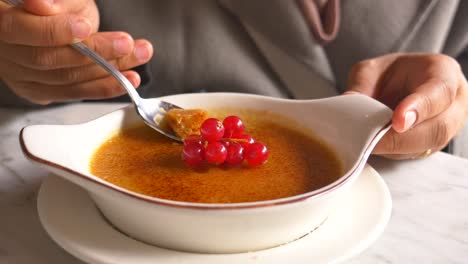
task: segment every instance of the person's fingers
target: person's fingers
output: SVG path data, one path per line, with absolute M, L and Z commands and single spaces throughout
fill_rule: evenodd
M 60 46 L 69 44 L 80 41 L 87 38 L 93 32 L 93 27 L 89 19 L 72 14 L 61 14 L 54 16 L 37 16 L 17 8 L 8 8 L 0 11 L 0 40 L 7 43 L 34 46 Z
M 412 127 L 426 120 L 436 116 L 447 109 L 454 101 L 457 93 L 458 83 L 452 83 L 448 80 L 436 79 L 431 79 L 421 85 L 414 90 L 414 92 L 407 96 L 399 103 L 395 109 L 392 122 L 392 126 L 397 132 L 401 133 L 406 131 Z
M 370 59 L 361 61 L 353 66 L 350 71 L 348 75 L 348 84 L 346 94 L 359 93 L 367 95 L 376 98 L 378 90 L 376 88 L 381 81 L 381 77 L 394 61 L 397 58 L 398 54 L 391 54 L 389 55 L 383 56 L 378 59 Z
M 133 54 L 138 63 L 141 64 L 145 63 L 149 61 L 153 55 L 154 51 L 152 44 L 147 40 L 143 39 L 140 39 L 135 41 L 134 49 Z M 125 62 L 125 60 L 120 60 L 121 63 Z
M 6 82 L 14 88 L 13 91 L 22 97 L 36 104 L 46 105 L 55 102 L 74 101 L 88 99 L 103 99 L 110 98 L 122 95 L 126 92 L 114 78 L 109 76 L 104 78 L 94 80 L 71 85 L 61 86 L 43 85 L 45 84 L 26 82 Z M 122 74 L 132 83 L 134 87 L 138 87 L 141 81 L 140 76 L 135 71 L 126 71 Z
M 464 104 L 461 100 L 456 100 L 446 111 L 435 117 L 425 121 L 404 133 L 399 133 L 392 129 L 381 139 L 373 151 L 374 154 L 407 154 L 422 153 L 429 149 L 435 150 L 440 149 L 447 145 L 451 138 L 461 129 L 465 117 Z
M 89 65 L 76 68 L 52 70 L 42 74 L 42 75 L 35 71 L 35 79 L 43 83 L 59 85 L 81 82 L 94 79 L 102 78 L 110 74 L 97 64 L 91 64 Z M 143 64 L 149 61 L 153 54 L 153 49 L 151 44 L 145 40 L 136 40 L 134 44 L 134 49 L 132 53 L 126 56 L 108 61 L 112 65 L 118 70 L 121 71 L 127 70 Z
M 369 60 L 361 61 L 353 66 L 349 74 L 348 79 L 348 86 L 347 90 L 344 94 L 361 93 L 373 97 L 375 96 L 375 88 L 377 85 L 381 74 L 381 70 L 376 60 Z
M 58 69 L 41 71 L 42 70 L 34 70 L 11 62 L 1 61 L 0 64 L 0 72 L 7 73 L 10 79 L 29 82 L 33 82 L 52 85 L 60 85 L 73 84 L 96 79 L 105 77 L 109 75 L 102 67 L 96 64 L 91 64 L 79 67 Z M 153 51 L 151 44 L 147 41 L 143 40 L 137 40 L 135 43 L 135 47 L 132 53 L 126 56 L 113 60 L 108 61 L 116 68 L 121 71 L 127 70 L 143 64 L 147 62 L 151 58 Z
M 54 47 L 31 47 L 22 45 L 8 44 L 0 42 L 0 57 L 28 68 L 43 70 L 58 69 L 63 68 L 76 67 L 88 64 L 94 63 L 92 60 L 72 48 L 68 46 Z M 119 58 L 129 54 L 133 51 L 134 46 L 134 42 L 129 34 L 122 32 L 100 32 L 94 34 L 84 42 L 85 44 L 104 58 L 108 60 Z

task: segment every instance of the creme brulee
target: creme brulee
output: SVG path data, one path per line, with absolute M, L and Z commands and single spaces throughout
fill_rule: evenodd
M 277 199 L 305 193 L 326 186 L 342 176 L 342 166 L 333 150 L 318 139 L 289 126 L 285 118 L 274 114 L 249 110 L 235 111 L 230 110 L 227 114 L 237 114 L 248 128 L 246 132 L 268 147 L 269 155 L 267 163 L 254 168 L 245 164 L 239 167 L 217 166 L 203 166 L 199 168 L 188 168 L 181 159 L 182 145 L 158 133 L 145 125 L 141 125 L 123 130 L 105 142 L 97 150 L 90 161 L 90 173 L 121 187 L 141 194 L 170 200 L 203 203 L 238 203 Z M 220 109 L 214 116 L 221 119 L 226 116 Z

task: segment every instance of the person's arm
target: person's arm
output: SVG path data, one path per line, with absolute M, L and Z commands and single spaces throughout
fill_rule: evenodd
M 136 88 L 140 83 L 140 76 L 132 68 L 145 63 L 151 58 L 153 51 L 151 44 L 145 40 L 133 40 L 131 36 L 124 32 L 97 32 L 99 24 L 99 13 L 94 0 L 58 1 L 52 4 L 45 0 L 25 0 L 21 7 L 12 7 L 0 1 L 0 93 L 2 105 L 30 105 L 30 103 L 44 105 L 56 102 L 109 98 L 126 93 L 110 75 L 92 61 L 70 47 L 71 43 L 82 41 L 92 49 L 108 60 L 126 76 Z

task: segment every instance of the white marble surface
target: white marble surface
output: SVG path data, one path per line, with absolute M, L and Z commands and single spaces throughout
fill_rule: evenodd
M 392 217 L 386 230 L 374 245 L 349 263 L 369 264 L 382 263 L 468 263 L 468 160 L 441 153 L 437 153 L 424 160 L 397 162 L 373 157 L 369 163 L 383 176 L 390 189 L 393 199 L 393 208 Z M 29 163 L 21 154 L 18 141 L 18 133 L 23 126 L 42 123 L 73 123 L 87 120 L 122 106 L 117 104 L 77 104 L 37 110 L 14 110 L 0 109 L 0 263 L 43 264 L 82 263 L 64 251 L 50 239 L 40 225 L 36 210 L 37 192 L 42 179 L 46 176 L 47 172 Z

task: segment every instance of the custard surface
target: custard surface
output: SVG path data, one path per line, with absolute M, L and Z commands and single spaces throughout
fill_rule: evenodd
M 90 161 L 90 173 L 116 185 L 141 194 L 170 200 L 203 203 L 236 203 L 269 200 L 292 196 L 308 192 L 330 184 L 342 175 L 342 167 L 333 150 L 315 137 L 283 124 L 288 122 L 280 116 L 264 112 L 250 111 L 239 111 L 238 115 L 246 126 L 246 132 L 268 147 L 269 157 L 266 163 L 258 167 L 253 168 L 245 164 L 239 167 L 218 166 L 203 166 L 195 169 L 186 166 L 181 158 L 182 145 L 163 136 L 145 125 L 139 125 L 121 131 L 102 144 L 97 150 Z M 227 115 L 219 113 L 210 115 L 221 119 Z

